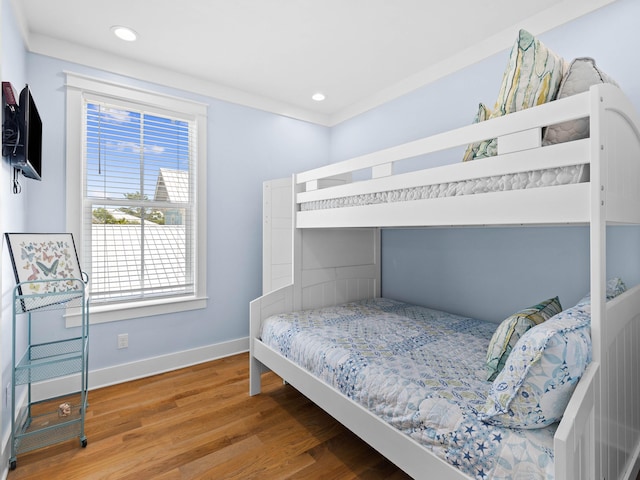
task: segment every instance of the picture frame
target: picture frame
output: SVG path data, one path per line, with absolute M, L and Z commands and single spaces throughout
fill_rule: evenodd
M 52 294 L 81 292 L 84 287 L 84 276 L 81 269 L 72 233 L 4 233 L 14 272 L 19 296 L 34 294 L 40 297 L 38 307 L 60 303 L 60 299 Z

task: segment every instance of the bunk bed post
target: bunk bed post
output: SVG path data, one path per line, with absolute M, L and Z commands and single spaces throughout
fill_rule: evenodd
M 600 364 L 600 374 L 596 377 L 595 444 L 596 478 L 629 478 L 640 449 L 640 421 L 636 413 L 640 397 L 640 390 L 631 375 L 640 358 L 636 345 L 640 337 L 640 301 L 637 297 L 640 287 L 636 287 L 610 301 L 606 301 L 606 233 L 607 223 L 639 224 L 638 206 L 640 202 L 640 133 L 637 115 L 618 89 L 610 85 L 602 85 L 590 89 L 591 113 L 590 119 L 591 151 L 591 269 L 593 359 Z
M 294 310 L 300 310 L 302 307 L 302 287 L 301 283 L 302 275 L 302 231 L 297 228 L 297 213 L 299 210 L 299 206 L 297 202 L 297 194 L 305 190 L 302 185 L 298 183 L 297 174 L 293 174 L 292 179 L 292 194 L 293 198 L 292 205 L 293 212 L 292 213 L 292 259 L 293 263 L 292 268 L 292 275 L 294 288 L 293 295 L 293 300 Z
M 604 317 L 604 301 L 606 285 L 606 221 L 605 214 L 606 182 L 603 158 L 606 154 L 604 142 L 604 133 L 599 126 L 603 118 L 603 99 L 598 90 L 592 89 L 590 93 L 591 112 L 590 119 L 590 179 L 591 197 L 589 230 L 590 240 L 590 273 L 591 315 L 592 361 L 599 364 L 603 361 L 603 343 L 602 321 Z M 601 386 L 596 389 L 595 402 L 595 440 L 592 447 L 595 451 L 593 457 L 595 472 L 600 472 L 605 446 L 605 442 L 602 437 L 603 429 L 602 422 L 603 416 L 601 410 L 605 400 L 603 391 L 605 387 L 602 372 L 607 370 L 603 367 L 592 381 Z
M 251 396 L 261 393 L 261 375 L 265 369 L 264 365 L 255 358 L 254 353 L 254 339 L 259 337 L 259 322 L 260 314 L 259 310 L 260 304 L 259 300 L 255 300 L 250 303 L 250 335 L 249 339 L 250 345 L 250 371 L 249 369 L 250 385 L 249 392 Z
M 590 135 L 592 139 L 590 149 L 590 172 L 591 194 L 590 223 L 590 288 L 592 299 L 591 311 L 592 315 L 592 325 L 593 359 L 597 362 L 601 362 L 602 348 L 602 326 L 601 321 L 604 314 L 604 300 L 606 285 L 606 220 L 605 215 L 606 183 L 606 172 L 603 159 L 605 155 L 604 135 L 600 127 L 603 105 L 603 99 L 598 90 L 591 90 L 592 112 L 590 118 Z
M 276 313 L 289 312 L 293 311 L 293 285 L 288 285 L 277 290 L 271 291 L 256 299 L 250 303 L 250 395 L 255 395 L 261 392 L 261 374 L 269 369 L 256 357 L 255 346 L 255 342 L 260 339 L 260 332 L 262 321 L 266 318 Z

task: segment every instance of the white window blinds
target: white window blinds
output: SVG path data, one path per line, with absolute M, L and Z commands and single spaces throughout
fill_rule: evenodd
M 111 303 L 194 294 L 195 272 L 195 197 L 196 134 L 195 121 L 128 105 L 112 104 L 87 99 L 84 104 L 84 143 L 83 213 L 84 265 L 88 265 L 92 303 Z

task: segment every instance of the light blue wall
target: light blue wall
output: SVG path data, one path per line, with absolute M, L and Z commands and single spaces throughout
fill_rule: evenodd
M 12 295 L 15 282 L 13 272 L 3 236 L 0 240 L 2 244 L 2 250 L 0 254 L 0 288 L 1 296 L 0 315 L 0 372 L 1 412 L 1 425 L 0 438 L 5 438 L 5 433 L 9 428 L 10 416 L 7 412 L 7 402 L 5 402 L 5 388 L 11 379 L 11 349 L 12 327 Z M 2 0 L 1 7 L 1 39 L 2 51 L 0 52 L 2 81 L 10 81 L 18 93 L 27 81 L 26 50 L 16 25 L 15 18 L 11 9 L 9 0 Z M 16 231 L 23 231 L 25 226 L 25 213 L 27 206 L 26 193 L 30 186 L 23 184 L 23 194 L 15 196 L 12 192 L 12 169 L 6 161 L 2 160 L 0 167 L 0 233 Z M 18 344 L 26 344 L 24 329 L 19 328 L 17 336 L 19 340 Z
M 555 228 L 528 228 L 504 228 L 433 229 L 417 231 L 387 230 L 383 236 L 383 294 L 387 296 L 460 314 L 499 322 L 511 313 L 542 300 L 559 295 L 562 304 L 568 306 L 575 303 L 588 289 L 588 264 L 589 244 L 587 227 Z M 572 278 L 565 286 L 566 277 Z
M 382 287 L 383 295 L 490 320 L 499 321 L 512 312 L 553 295 L 560 295 L 563 305 L 570 306 L 588 290 L 588 232 L 586 228 L 529 228 L 523 229 L 455 229 L 385 230 L 382 236 Z M 511 45 L 507 45 L 504 51 L 449 76 L 334 127 L 331 133 L 331 161 L 336 161 L 395 145 L 471 123 L 479 101 L 492 106 L 496 99 Z M 636 0 L 619 1 L 538 37 L 541 41 L 569 61 L 577 56 L 592 56 L 603 70 L 614 78 L 640 111 L 640 56 L 635 54 L 640 3 Z M 628 283 L 637 284 L 640 280 L 631 265 L 639 265 L 640 234 L 637 228 L 610 229 L 608 243 L 610 253 L 609 275 L 621 275 Z M 460 161 L 462 152 L 454 151 L 429 161 L 429 165 Z M 631 251 L 634 258 L 624 257 Z
M 196 100 L 208 104 L 207 229 L 207 286 L 209 305 L 207 309 L 94 325 L 91 330 L 90 345 L 90 370 L 98 369 L 245 337 L 248 333 L 248 303 L 261 294 L 262 182 L 269 179 L 290 175 L 292 171 L 308 169 L 327 163 L 328 159 L 329 130 L 324 127 L 209 98 L 128 79 L 41 55 L 28 54 L 28 76 L 43 122 L 43 181 L 35 185 L 30 185 L 28 217 L 30 231 L 59 231 L 65 229 L 65 71 L 70 71 Z M 73 329 L 64 329 L 61 319 L 52 319 L 49 326 L 67 336 L 75 333 Z M 129 348 L 116 350 L 117 333 L 129 333 Z
M 564 308 L 574 305 L 589 289 L 589 232 L 586 226 L 566 227 L 478 228 L 404 230 L 396 229 L 383 231 L 382 252 L 382 288 L 384 296 L 464 315 L 499 322 L 512 313 L 548 298 L 558 295 Z M 609 227 L 607 236 L 608 276 L 620 276 L 629 286 L 640 283 L 640 229 L 633 227 Z

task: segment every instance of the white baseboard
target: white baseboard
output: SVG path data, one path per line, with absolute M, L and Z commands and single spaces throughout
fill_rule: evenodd
M 0 459 L 2 463 L 2 468 L 0 471 L 0 477 L 2 480 L 6 480 L 8 475 L 9 470 L 8 465 L 9 460 L 10 450 L 9 448 L 3 448 L 3 453 Z
M 633 462 L 631 462 L 630 467 L 628 474 L 625 478 L 629 480 L 635 480 L 640 473 L 640 441 L 634 450 L 633 455 Z
M 89 390 L 117 384 L 174 370 L 244 352 L 249 351 L 249 337 L 243 338 L 165 355 L 96 370 L 90 370 L 88 379 Z M 32 385 L 32 397 L 34 401 L 60 396 L 72 391 L 78 391 L 80 384 L 80 374 L 39 382 Z

